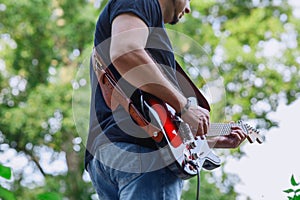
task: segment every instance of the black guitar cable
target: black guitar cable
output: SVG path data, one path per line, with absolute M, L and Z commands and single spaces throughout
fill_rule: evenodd
M 198 168 L 196 168 L 197 172 L 197 187 L 196 196 L 196 200 L 199 200 L 199 196 L 200 186 L 200 170 L 199 172 Z
M 196 169 L 197 173 L 197 187 L 196 196 L 196 200 L 199 200 L 199 196 L 200 186 L 200 174 L 199 167 L 195 162 L 191 161 L 187 162 L 191 165 Z

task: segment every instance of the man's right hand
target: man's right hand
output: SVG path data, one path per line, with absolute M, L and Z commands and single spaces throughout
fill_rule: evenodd
M 200 136 L 201 138 L 208 132 L 210 121 L 209 111 L 199 106 L 190 106 L 188 110 L 181 116 L 183 120 L 184 121 L 189 124 L 190 127 L 194 136 Z

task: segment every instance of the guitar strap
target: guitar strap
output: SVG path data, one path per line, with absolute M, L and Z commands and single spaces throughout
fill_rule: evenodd
M 164 135 L 161 133 L 159 128 L 147 121 L 135 106 L 131 100 L 117 84 L 117 81 L 114 76 L 109 69 L 105 64 L 100 56 L 94 47 L 92 55 L 92 61 L 93 69 L 95 73 L 105 101 L 108 107 L 113 111 L 120 105 L 121 105 L 137 124 L 157 142 L 161 141 Z
M 198 102 L 198 105 L 210 111 L 210 107 L 208 102 L 198 88 L 188 76 L 177 61 L 176 62 L 177 80 L 181 89 L 181 90 L 185 97 L 190 97 L 195 96 Z
M 155 141 L 160 142 L 163 136 L 159 128 L 153 125 L 147 121 L 135 106 L 131 100 L 122 90 L 118 85 L 116 79 L 103 60 L 95 48 L 93 48 L 92 61 L 93 69 L 95 73 L 105 101 L 108 107 L 113 111 L 120 105 L 121 105 L 137 124 L 152 137 Z M 205 109 L 210 110 L 208 102 L 181 67 L 177 61 L 176 66 L 179 73 L 177 76 L 178 81 L 183 93 L 187 97 L 192 96 L 196 96 L 199 105 Z

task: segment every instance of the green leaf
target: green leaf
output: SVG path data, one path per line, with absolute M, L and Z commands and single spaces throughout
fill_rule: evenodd
M 287 193 L 291 193 L 295 191 L 292 189 L 288 189 L 283 191 L 283 192 Z
M 0 164 L 0 176 L 6 179 L 10 179 L 11 177 L 11 169 L 8 167 L 6 167 Z
M 56 193 L 52 192 L 49 192 L 45 193 L 39 194 L 37 198 L 39 199 L 37 200 L 62 200 L 62 198 L 61 194 Z
M 294 196 L 293 200 L 300 200 L 300 196 Z
M 292 175 L 291 180 L 291 184 L 294 186 L 296 186 L 300 184 L 296 182 L 294 176 L 295 175 Z
M 13 193 L 10 191 L 4 188 L 3 189 L 0 185 L 0 199 L 7 200 L 16 200 L 16 199 Z
M 300 191 L 300 189 L 296 189 L 298 190 L 295 190 L 295 194 L 299 193 Z

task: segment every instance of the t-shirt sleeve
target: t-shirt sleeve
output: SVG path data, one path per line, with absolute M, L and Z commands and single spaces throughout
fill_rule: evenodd
M 159 14 L 158 10 L 157 5 L 154 0 L 112 0 L 111 4 L 110 5 L 110 11 L 109 9 L 110 15 L 110 23 L 112 24 L 113 20 L 119 15 L 125 13 L 131 13 L 137 16 L 142 20 L 143 20 L 145 24 L 149 27 L 155 27 L 158 20 Z

